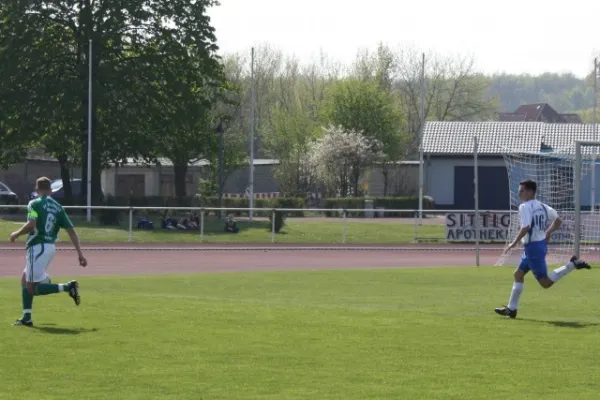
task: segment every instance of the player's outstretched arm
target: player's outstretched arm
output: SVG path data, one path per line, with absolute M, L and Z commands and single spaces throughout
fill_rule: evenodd
M 519 207 L 520 229 L 518 233 L 516 238 L 509 244 L 505 250 L 505 253 L 509 251 L 517 245 L 530 230 L 530 226 L 531 216 L 529 208 L 522 204 Z
M 79 262 L 82 267 L 86 267 L 87 265 L 87 261 L 82 252 L 79 238 L 77 233 L 74 228 L 68 228 L 64 229 L 66 230 L 73 244 L 77 251 L 78 255 Z
M 521 228 L 518 234 L 505 250 L 507 252 L 513 248 L 517 246 L 517 245 L 529 231 L 530 227 L 526 226 Z
M 31 219 L 18 230 L 10 234 L 10 240 L 11 242 L 15 242 L 17 238 L 23 235 L 25 235 L 35 230 L 36 223 L 36 219 Z

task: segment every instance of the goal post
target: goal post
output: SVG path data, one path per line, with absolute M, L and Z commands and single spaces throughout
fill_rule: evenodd
M 510 203 L 510 222 L 506 240 L 507 245 L 516 237 L 520 229 L 518 210 L 519 203 L 518 190 L 519 182 L 528 179 L 536 180 L 537 186 L 536 198 L 554 208 L 562 218 L 563 224 L 551 237 L 547 259 L 550 264 L 565 264 L 572 255 L 582 256 L 582 253 L 589 257 L 590 253 L 598 254 L 597 244 L 600 243 L 600 213 L 595 212 L 594 204 L 589 204 L 592 198 L 591 193 L 597 185 L 592 183 L 590 175 L 600 176 L 589 172 L 598 167 L 598 153 L 600 149 L 600 141 L 575 141 L 570 145 L 560 149 L 542 144 L 538 151 L 528 151 L 512 149 L 502 151 L 508 175 Z M 517 248 L 512 250 L 506 255 L 501 256 L 496 265 L 517 264 L 523 251 Z M 589 207 L 590 211 L 585 211 Z
M 581 217 L 582 205 L 581 197 L 582 185 L 582 175 L 586 170 L 585 165 L 589 164 L 591 169 L 596 170 L 598 149 L 600 148 L 600 142 L 596 141 L 575 141 L 574 185 L 574 206 L 575 210 L 574 217 L 575 232 L 580 233 L 575 235 L 574 242 L 573 254 L 579 257 L 581 254 L 581 243 L 582 235 L 587 244 L 589 235 L 581 234 L 586 232 L 582 229 Z M 595 216 L 595 204 L 590 204 L 591 216 Z M 583 151 L 584 146 L 586 148 L 595 148 L 593 152 Z M 596 187 L 595 182 L 591 182 L 591 190 L 594 191 Z M 592 173 L 592 179 L 595 179 L 597 173 Z M 589 197 L 595 200 L 595 194 Z M 598 242 L 596 240 L 592 242 Z

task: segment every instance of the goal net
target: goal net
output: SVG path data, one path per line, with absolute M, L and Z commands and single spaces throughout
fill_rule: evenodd
M 554 208 L 563 220 L 561 227 L 552 235 L 549 245 L 547 260 L 548 264 L 564 264 L 578 251 L 581 258 L 591 259 L 600 256 L 600 212 L 594 212 L 591 206 L 592 194 L 591 170 L 597 164 L 600 147 L 582 146 L 578 157 L 575 143 L 572 148 L 560 150 L 550 149 L 543 149 L 538 152 L 505 151 L 503 155 L 508 174 L 511 210 L 510 215 L 510 223 L 506 240 L 506 246 L 517 236 L 520 229 L 518 210 L 519 204 L 518 190 L 519 182 L 528 179 L 536 180 L 537 186 L 536 198 Z M 517 265 L 522 255 L 522 246 L 517 246 L 506 255 L 499 258 L 496 265 Z M 579 223 L 579 238 L 577 238 L 576 227 Z M 580 197 L 576 196 L 576 189 L 579 189 Z M 596 173 L 600 173 L 597 168 Z M 579 203 L 580 207 L 575 206 Z

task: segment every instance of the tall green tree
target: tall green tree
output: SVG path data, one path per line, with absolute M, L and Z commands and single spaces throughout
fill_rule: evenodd
M 273 110 L 273 128 L 266 136 L 264 144 L 269 155 L 280 160 L 275 173 L 281 187 L 281 191 L 292 196 L 302 196 L 313 189 L 313 180 L 307 167 L 308 157 L 312 142 L 316 138 L 318 126 L 310 119 L 309 112 L 296 98 L 294 107 L 278 107 Z
M 147 154 L 157 158 L 161 156 L 170 159 L 174 164 L 175 192 L 177 198 L 186 197 L 186 178 L 189 165 L 203 159 L 208 160 L 218 153 L 218 135 L 215 131 L 216 122 L 224 117 L 217 115 L 217 105 L 219 101 L 228 101 L 226 95 L 231 89 L 225 78 L 222 67 L 217 57 L 205 58 L 195 52 L 198 50 L 175 41 L 157 41 L 153 44 L 160 60 L 152 66 L 151 87 L 148 91 L 151 104 L 148 110 L 147 129 L 151 134 L 148 140 L 152 145 Z
M 327 121 L 336 126 L 341 126 L 346 130 L 360 133 L 369 139 L 376 139 L 371 143 L 377 143 L 378 148 L 372 150 L 382 156 L 377 162 L 381 165 L 384 181 L 384 195 L 387 195 L 389 184 L 389 174 L 392 163 L 403 159 L 407 151 L 408 137 L 405 130 L 405 121 L 399 102 L 394 95 L 383 89 L 376 80 L 362 80 L 358 78 L 346 78 L 331 86 L 324 109 L 324 114 Z
M 79 134 L 79 128 L 77 111 L 79 100 L 73 78 L 75 73 L 68 64 L 60 62 L 72 56 L 72 35 L 68 29 L 52 20 L 39 18 L 34 15 L 22 14 L 18 4 L 14 2 L 5 2 L 0 7 L 0 15 L 4 22 L 0 27 L 0 35 L 3 39 L 0 48 L 0 100 L 2 112 L 0 124 L 5 127 L 3 142 L 4 149 L 12 149 L 11 153 L 24 157 L 24 149 L 33 147 L 40 148 L 59 161 L 67 201 L 71 201 L 71 190 L 69 165 L 77 158 L 76 145 Z M 4 158 L 7 164 L 20 160 Z
M 65 87 L 50 85 L 50 93 L 43 93 L 44 101 L 49 94 L 56 99 L 77 98 L 78 143 L 84 181 L 87 174 L 88 78 L 88 64 L 92 65 L 93 100 L 91 105 L 92 147 L 92 179 L 93 197 L 96 202 L 100 194 L 100 171 L 110 163 L 137 154 L 152 158 L 158 139 L 154 135 L 166 136 L 160 129 L 148 129 L 148 121 L 164 121 L 164 118 L 147 118 L 148 110 L 161 111 L 152 107 L 157 101 L 156 85 L 162 81 L 160 67 L 176 68 L 175 63 L 164 62 L 165 51 L 178 51 L 177 55 L 181 60 L 184 47 L 186 56 L 202 67 L 197 73 L 204 75 L 209 83 L 216 68 L 216 39 L 207 12 L 208 8 L 217 4 L 216 0 L 149 0 L 118 2 L 107 0 L 83 0 L 77 3 L 70 0 L 41 0 L 30 2 L 7 0 L 0 9 L 0 18 L 4 29 L 15 33 L 9 43 L 3 42 L 4 57 L 0 60 L 0 64 L 11 65 L 8 55 L 19 53 L 40 55 L 33 62 L 26 56 L 18 66 L 27 76 L 19 89 L 19 94 L 30 94 L 11 98 L 13 108 L 27 107 L 33 103 L 32 111 L 44 115 L 49 108 L 35 93 L 51 79 L 49 71 L 65 75 L 71 84 Z M 54 58 L 40 51 L 50 43 L 50 49 L 64 48 Z M 51 26 L 60 26 L 61 35 L 48 35 L 47 28 Z M 13 77 L 20 77 L 13 68 L 13 74 L 2 78 L 5 88 Z M 3 122 L 7 136 L 16 129 L 12 123 Z M 63 133 L 57 132 L 55 140 L 61 141 Z M 171 130 L 170 134 L 183 134 L 181 130 Z M 66 115 L 66 111 L 59 109 L 55 111 Z M 90 39 L 92 45 L 90 57 L 89 44 Z M 171 76 L 177 72 L 166 72 Z M 40 68 L 44 63 L 48 68 Z

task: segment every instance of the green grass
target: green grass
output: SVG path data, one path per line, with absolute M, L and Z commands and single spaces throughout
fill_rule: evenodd
M 598 288 L 600 273 L 595 271 L 574 272 L 548 291 L 527 279 L 518 320 L 509 320 L 496 316 L 491 309 L 506 302 L 511 285 L 510 268 L 457 269 L 419 269 L 249 273 L 107 278 L 81 278 L 82 304 L 79 309 L 63 294 L 34 299 L 34 319 L 38 325 L 35 329 L 8 326 L 20 311 L 20 293 L 15 280 L 0 280 L 0 306 L 5 326 L 0 329 L 2 398 L 27 397 L 62 400 L 76 394 L 85 399 L 345 399 L 499 399 L 597 399 L 600 389 Z
M 413 242 L 415 237 L 415 226 L 409 223 L 365 221 L 366 222 L 347 222 L 346 233 L 346 243 L 363 244 L 400 244 Z M 343 223 L 336 218 L 329 221 L 314 221 L 298 219 L 287 219 L 285 228 L 275 236 L 276 243 L 327 244 L 343 243 Z M 223 229 L 223 223 L 213 220 L 207 220 L 204 232 L 204 242 L 211 243 L 271 243 L 271 227 L 270 222 L 237 222 L 240 229 L 239 234 L 224 234 Z M 114 226 L 103 226 L 96 224 L 89 224 L 76 221 L 76 226 L 83 242 L 127 242 L 129 237 L 128 225 Z M 169 231 L 159 228 L 152 231 L 133 230 L 133 240 L 137 242 L 176 242 L 183 243 L 200 242 L 200 231 Z M 418 236 L 424 238 L 445 238 L 444 225 L 423 225 L 418 228 Z M 0 237 L 7 237 L 22 225 L 23 221 L 4 220 L 0 219 Z

